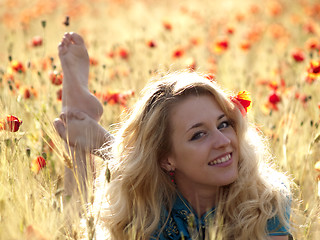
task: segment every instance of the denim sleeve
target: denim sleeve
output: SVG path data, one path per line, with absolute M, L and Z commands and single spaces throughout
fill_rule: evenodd
M 276 236 L 289 235 L 289 229 L 286 228 L 280 221 L 277 215 L 267 221 L 267 231 L 269 236 Z M 291 206 L 291 201 L 289 200 L 287 205 L 286 207 L 285 218 L 287 222 L 288 224 L 289 222 L 291 209 L 290 204 Z

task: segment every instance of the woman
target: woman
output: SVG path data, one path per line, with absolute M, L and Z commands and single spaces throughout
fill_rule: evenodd
M 142 97 L 124 122 L 111 143 L 109 134 L 93 118 L 87 115 L 85 107 L 80 109 L 70 107 L 55 123 L 56 128 L 61 137 L 68 141 L 71 146 L 77 144 L 92 151 L 107 141 L 106 153 L 108 152 L 111 180 L 106 189 L 105 208 L 100 214 L 101 224 L 112 239 L 266 239 L 281 240 L 288 239 L 289 231 L 290 192 L 285 177 L 270 167 L 267 163 L 270 157 L 259 134 L 248 122 L 244 114 L 244 108 L 235 98 L 231 98 L 215 83 L 196 73 L 181 72 L 167 75 L 145 87 Z M 77 41 L 64 42 L 60 45 L 68 49 Z M 69 38 L 80 39 L 79 35 L 71 34 Z M 83 133 L 88 132 L 94 133 L 89 136 Z M 104 190 L 97 189 L 98 193 Z

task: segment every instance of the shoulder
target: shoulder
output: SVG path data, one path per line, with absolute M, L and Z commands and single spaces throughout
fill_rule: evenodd
M 282 214 L 284 219 L 281 222 L 279 215 L 277 215 L 271 218 L 267 221 L 267 229 L 268 235 L 273 236 L 289 235 L 289 227 L 290 223 L 289 222 L 290 218 L 291 206 L 291 199 L 287 199 L 287 200 L 285 203 L 285 207 Z
M 281 223 L 278 216 L 275 216 L 267 221 L 267 231 L 269 236 L 287 235 L 289 234 L 288 227 Z

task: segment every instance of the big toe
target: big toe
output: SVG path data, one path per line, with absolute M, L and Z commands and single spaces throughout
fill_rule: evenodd
M 55 119 L 53 123 L 54 127 L 59 135 L 62 139 L 66 140 L 66 130 L 64 125 L 61 119 L 57 118 L 58 119 Z
M 84 44 L 84 40 L 83 39 L 79 34 L 75 33 L 70 33 L 71 38 L 74 43 L 79 45 Z

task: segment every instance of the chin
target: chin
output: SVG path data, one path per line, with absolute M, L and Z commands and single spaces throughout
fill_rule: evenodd
M 237 174 L 233 174 L 235 175 L 230 177 L 231 178 L 226 179 L 225 183 L 220 186 L 227 186 L 233 184 L 238 178 L 238 173 L 235 173 Z

